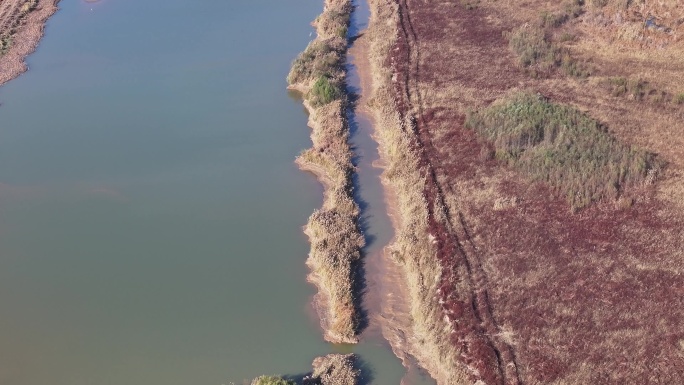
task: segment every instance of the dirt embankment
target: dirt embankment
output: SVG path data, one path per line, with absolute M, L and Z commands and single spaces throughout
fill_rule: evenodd
M 310 111 L 309 125 L 312 129 L 313 146 L 298 157 L 297 162 L 301 169 L 314 172 L 325 187 L 323 208 L 315 210 L 304 229 L 312 245 L 306 264 L 312 269 L 308 279 L 318 287 L 315 305 L 320 317 L 326 340 L 336 343 L 357 343 L 360 321 L 360 313 L 356 273 L 364 240 L 359 228 L 359 208 L 353 197 L 352 177 L 354 170 L 351 147 L 348 142 L 349 128 L 347 117 L 348 102 L 346 92 L 344 65 L 348 44 L 346 36 L 352 10 L 351 0 L 326 0 L 324 11 L 315 21 L 318 36 L 295 61 L 288 78 L 291 88 L 298 90 L 303 94 L 305 107 Z
M 0 85 L 18 76 L 27 70 L 24 58 L 34 51 L 43 33 L 45 22 L 57 9 L 58 0 L 1 0 L 0 5 Z
M 412 354 L 442 384 L 615 384 L 622 383 L 667 384 L 684 382 L 684 279 L 681 262 L 684 258 L 684 203 L 681 120 L 684 115 L 681 74 L 682 43 L 675 33 L 680 25 L 662 27 L 677 16 L 650 14 L 629 7 L 618 11 L 613 1 L 551 4 L 544 1 L 481 2 L 425 2 L 414 0 L 371 0 L 373 18 L 369 32 L 374 94 L 369 103 L 374 112 L 381 154 L 386 165 L 385 182 L 396 193 L 397 239 L 390 251 L 405 275 L 412 319 L 394 345 Z M 602 201 L 572 214 L 566 200 L 547 186 L 487 155 L 491 145 L 463 125 L 468 110 L 481 108 L 521 88 L 541 93 L 554 102 L 570 105 L 603 122 L 617 140 L 655 153 L 668 164 L 658 181 L 635 188 L 633 200 Z M 511 30 L 544 24 L 546 37 L 560 46 L 557 67 L 537 74 L 522 68 L 508 43 Z M 606 40 L 593 33 L 599 28 L 613 28 L 601 19 L 623 25 L 621 17 L 642 14 L 643 44 Z M 566 63 L 586 66 L 587 71 L 564 71 Z

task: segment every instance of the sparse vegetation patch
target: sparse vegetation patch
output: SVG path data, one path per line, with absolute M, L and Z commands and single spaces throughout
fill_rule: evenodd
M 526 24 L 508 34 L 509 46 L 518 57 L 519 65 L 526 69 L 531 76 L 536 77 L 550 74 L 552 70 L 559 69 L 567 75 L 575 77 L 586 77 L 590 75 L 589 70 L 583 65 L 573 58 L 568 50 L 551 41 L 547 33 L 543 28 Z
M 280 376 L 262 376 L 258 377 L 251 382 L 251 385 L 357 385 L 360 373 L 356 366 L 357 357 L 353 354 L 328 354 L 328 355 L 315 358 L 312 364 L 313 371 L 302 379 L 300 384 L 294 381 L 286 379 Z
M 342 40 L 335 35 L 332 39 L 324 40 L 313 40 L 307 47 L 294 61 L 287 79 L 289 84 L 296 84 L 311 79 L 316 79 L 322 76 L 329 77 L 343 71 L 343 56 L 346 49 L 346 40 Z
M 541 96 L 528 93 L 519 93 L 482 111 L 470 113 L 466 120 L 466 125 L 494 144 L 496 151 L 496 158 L 525 172 L 533 178 L 549 184 L 559 194 L 565 196 L 573 209 L 579 209 L 602 199 L 617 199 L 629 187 L 645 183 L 661 166 L 655 155 L 621 144 L 609 134 L 602 124 L 572 107 L 552 103 Z
M 563 10 L 556 12 L 543 11 L 540 17 L 540 26 L 546 28 L 555 28 L 559 27 L 571 19 L 579 17 L 583 12 L 584 0 L 570 0 L 564 4 Z
M 477 8 L 479 6 L 480 0 L 460 0 L 461 5 L 467 10 L 473 10 Z
M 343 97 L 344 93 L 343 89 L 345 85 L 337 81 L 331 80 L 326 76 L 320 76 L 312 88 L 308 96 L 309 99 L 313 106 L 321 106 L 330 103 Z
M 355 368 L 356 362 L 356 358 L 354 354 L 330 354 L 325 356 L 316 358 L 313 362 L 313 372 L 303 379 L 303 385 L 357 385 L 360 371 Z

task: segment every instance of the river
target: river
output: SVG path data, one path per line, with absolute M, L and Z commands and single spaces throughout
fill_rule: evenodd
M 61 1 L 59 12 L 50 20 L 38 51 L 29 58 L 30 72 L 0 88 L 0 304 L 0 383 L 4 385 L 217 385 L 242 382 L 261 374 L 297 375 L 309 371 L 312 358 L 332 352 L 356 351 L 362 357 L 365 384 L 398 384 L 405 371 L 380 338 L 370 337 L 356 347 L 325 344 L 309 303 L 315 289 L 305 282 L 308 245 L 301 229 L 309 214 L 322 203 L 322 190 L 314 177 L 298 170 L 292 161 L 297 153 L 311 144 L 302 103 L 284 90 L 290 62 L 312 37 L 310 23 L 321 10 L 322 2 L 306 0 L 205 1 L 200 4 L 184 0 L 107 0 L 99 2 Z M 375 186 L 362 189 L 364 197 L 383 200 L 378 180 Z M 390 239 L 376 239 L 377 247 Z

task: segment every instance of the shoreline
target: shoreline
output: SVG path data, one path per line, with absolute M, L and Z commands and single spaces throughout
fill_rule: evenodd
M 0 55 L 0 86 L 26 72 L 28 68 L 25 58 L 35 51 L 44 33 L 45 25 L 47 21 L 58 9 L 59 0 L 36 0 L 35 4 L 32 9 L 22 12 L 20 7 L 31 3 L 18 0 L 13 1 L 7 0 L 2 6 L 6 8 L 13 7 L 15 12 L 4 20 L 0 20 L 3 24 L 3 30 L 0 30 L 0 36 L 7 36 L 11 41 L 6 53 Z
M 288 76 L 289 89 L 296 90 L 302 94 L 303 104 L 309 113 L 308 125 L 311 129 L 312 146 L 297 157 L 296 162 L 300 169 L 314 174 L 324 188 L 324 204 L 311 215 L 304 229 L 311 245 L 306 263 L 310 270 L 307 280 L 316 286 L 318 292 L 314 297 L 314 306 L 319 317 L 325 340 L 334 343 L 357 343 L 361 320 L 360 301 L 356 276 L 362 248 L 365 244 L 359 225 L 360 210 L 354 199 L 352 178 L 354 171 L 353 154 L 349 141 L 350 132 L 347 111 L 349 107 L 346 91 L 346 72 L 344 68 L 349 42 L 346 37 L 353 9 L 351 0 L 325 0 L 323 12 L 313 23 L 318 35 L 296 59 Z

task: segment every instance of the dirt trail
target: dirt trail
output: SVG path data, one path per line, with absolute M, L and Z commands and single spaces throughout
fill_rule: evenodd
M 454 328 L 470 335 L 458 342 L 467 359 L 471 360 L 480 370 L 480 378 L 489 383 L 519 384 L 516 362 L 511 348 L 499 336 L 501 331 L 492 315 L 489 300 L 487 278 L 477 249 L 471 241 L 468 226 L 460 213 L 449 212 L 444 194 L 455 196 L 449 184 L 440 183 L 436 169 L 440 169 L 439 158 L 427 156 L 435 151 L 433 136 L 429 130 L 425 116 L 425 109 L 420 88 L 421 78 L 421 44 L 411 18 L 411 0 L 398 0 L 399 10 L 401 43 L 398 55 L 404 56 L 406 70 L 402 73 L 404 77 L 402 95 L 407 113 L 414 124 L 415 132 L 419 148 L 417 152 L 423 154 L 423 161 L 429 176 L 424 192 L 430 206 L 440 206 L 446 208 L 446 221 L 432 220 L 432 226 L 441 252 L 440 258 L 457 259 L 466 266 L 468 277 L 458 277 L 456 273 L 445 269 L 445 283 L 465 279 L 469 284 L 470 305 L 473 309 L 471 316 L 453 320 Z
M 0 39 L 2 39 L 0 46 L 0 85 L 16 77 L 28 69 L 24 61 L 25 57 L 34 51 L 43 33 L 45 22 L 57 9 L 58 0 L 0 0 Z

